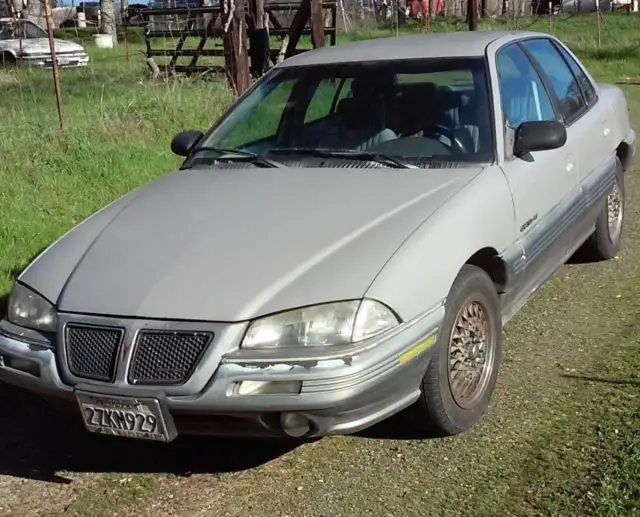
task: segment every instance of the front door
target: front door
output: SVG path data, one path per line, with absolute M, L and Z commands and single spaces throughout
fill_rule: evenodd
M 606 117 L 608 110 L 597 110 L 593 108 L 598 100 L 595 88 L 577 63 L 562 45 L 546 37 L 537 37 L 525 40 L 522 44 L 527 53 L 544 68 L 544 74 L 548 79 L 548 83 L 557 100 L 561 117 L 572 139 L 581 143 L 578 158 L 578 179 L 579 183 L 606 163 L 606 159 L 611 153 L 606 150 L 612 148 L 610 122 Z
M 569 247 L 565 231 L 567 222 L 571 215 L 571 208 L 577 201 L 578 168 L 574 136 L 569 132 L 566 144 L 558 149 L 531 153 L 522 157 L 510 157 L 503 163 L 503 171 L 510 186 L 514 202 L 516 243 L 504 258 L 511 264 L 514 274 L 512 285 L 505 301 L 513 306 L 511 312 L 544 281 L 555 268 L 565 260 Z M 514 43 L 501 48 L 496 55 L 496 65 L 499 81 L 504 134 L 508 135 L 523 122 L 561 120 L 551 95 L 530 59 L 518 44 Z M 504 136 L 508 146 L 509 137 Z

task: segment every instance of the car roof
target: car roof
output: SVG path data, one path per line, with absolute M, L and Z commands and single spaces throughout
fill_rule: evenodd
M 333 46 L 328 46 L 291 57 L 283 61 L 278 67 L 305 66 L 323 64 L 405 59 L 462 57 L 484 57 L 487 46 L 493 42 L 502 39 L 507 41 L 535 35 L 549 37 L 549 34 L 529 31 L 459 31 L 455 32 L 431 33 L 415 35 L 369 39 Z

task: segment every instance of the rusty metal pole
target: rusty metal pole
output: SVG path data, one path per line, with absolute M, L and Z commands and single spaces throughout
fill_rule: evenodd
M 128 5 L 126 10 L 121 7 L 121 16 L 122 24 L 124 28 L 124 46 L 125 60 L 127 71 L 131 70 L 130 69 L 130 57 L 128 36 L 129 14 L 128 9 Z
M 130 56 L 129 47 L 128 36 L 127 27 L 125 24 L 124 31 L 124 47 L 125 59 L 127 70 L 128 72 L 130 69 Z
M 21 58 L 24 54 L 23 53 L 23 32 L 19 32 L 19 50 Z M 14 14 L 14 20 L 16 24 L 17 27 L 18 25 L 18 19 L 17 14 Z
M 60 84 L 58 72 L 57 57 L 56 57 L 53 33 L 52 11 L 51 9 L 50 0 L 44 0 L 46 18 L 49 44 L 51 55 L 54 86 L 58 113 L 59 117 L 60 129 L 64 129 L 64 119 L 62 110 Z
M 599 0 L 596 0 L 596 10 L 597 32 L 597 40 L 598 48 L 602 47 L 601 46 L 601 29 L 600 8 L 600 4 Z

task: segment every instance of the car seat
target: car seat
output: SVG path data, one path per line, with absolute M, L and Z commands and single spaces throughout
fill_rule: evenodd
M 366 96 L 355 97 L 342 99 L 338 105 L 337 110 L 340 122 L 340 140 L 343 147 L 365 151 L 383 142 L 397 138 L 396 132 L 386 127 L 386 112 L 384 104 L 380 100 Z

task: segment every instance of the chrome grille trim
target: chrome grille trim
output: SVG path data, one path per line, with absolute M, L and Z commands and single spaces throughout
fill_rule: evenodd
M 181 384 L 187 381 L 201 362 L 202 358 L 213 341 L 214 335 L 210 332 L 161 330 L 149 328 L 139 332 L 136 338 L 132 354 L 129 372 L 127 378 L 128 382 L 135 385 L 166 385 Z
M 108 382 L 112 382 L 115 378 L 118 355 L 124 339 L 125 329 L 121 327 L 101 326 L 73 322 L 66 325 L 64 332 L 64 346 L 69 368 L 72 374 L 80 378 Z
M 74 313 L 60 311 L 58 315 L 59 325 L 56 335 L 57 344 L 56 354 L 60 377 L 66 385 L 86 388 L 108 386 L 112 390 L 134 395 L 139 392 L 143 397 L 155 393 L 162 393 L 166 396 L 188 396 L 200 392 L 210 383 L 224 355 L 237 350 L 247 328 L 249 322 L 219 322 L 155 319 Z M 166 332 L 210 333 L 212 338 L 191 375 L 181 384 L 156 383 L 152 385 L 132 384 L 129 379 L 135 345 L 139 334 L 154 329 Z M 117 358 L 114 378 L 109 381 L 80 377 L 74 374 L 69 365 L 65 337 L 67 325 L 76 325 L 125 329 Z

